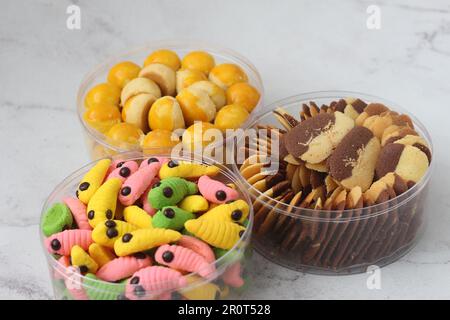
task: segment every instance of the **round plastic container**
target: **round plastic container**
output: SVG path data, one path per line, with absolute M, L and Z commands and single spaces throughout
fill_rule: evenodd
M 172 50 L 182 57 L 189 52 L 195 50 L 202 50 L 211 54 L 214 58 L 217 64 L 227 62 L 237 64 L 244 70 L 248 77 L 248 82 L 258 90 L 260 94 L 260 99 L 258 104 L 252 112 L 247 122 L 251 122 L 253 115 L 261 111 L 263 105 L 264 89 L 261 77 L 253 64 L 244 57 L 234 51 L 208 43 L 180 41 L 157 41 L 142 47 L 132 50 L 128 52 L 111 58 L 95 68 L 83 79 L 78 91 L 77 98 L 77 113 L 83 129 L 85 140 L 88 150 L 90 156 L 93 160 L 112 155 L 116 153 L 135 150 L 136 146 L 122 144 L 119 146 L 113 145 L 107 141 L 105 135 L 91 127 L 87 124 L 83 118 L 83 114 L 85 110 L 84 100 L 85 96 L 92 87 L 99 83 L 105 82 L 110 68 L 119 62 L 124 61 L 130 61 L 141 64 L 150 53 L 159 49 L 168 49 Z
M 359 209 L 348 209 L 339 211 L 319 210 L 288 205 L 265 195 L 248 183 L 240 174 L 239 165 L 233 164 L 233 171 L 241 177 L 242 182 L 249 191 L 253 202 L 255 215 L 252 239 L 253 247 L 266 258 L 280 265 L 303 272 L 328 275 L 347 274 L 366 272 L 369 266 L 374 265 L 381 267 L 397 260 L 413 248 L 424 231 L 426 220 L 426 201 L 428 185 L 433 167 L 433 160 L 425 176 L 416 184 L 403 194 L 383 203 Z M 302 104 L 313 101 L 319 106 L 347 97 L 359 98 L 366 102 L 379 102 L 400 113 L 407 114 L 413 121 L 416 130 L 427 142 L 432 152 L 432 140 L 426 129 L 416 118 L 394 103 L 378 97 L 354 92 L 330 91 L 326 92 L 315 92 L 295 96 L 270 104 L 266 110 L 271 110 L 255 118 L 248 128 L 255 128 L 258 124 L 271 125 L 277 128 L 282 128 L 272 111 L 279 106 L 298 119 Z
M 250 205 L 248 226 L 240 239 L 233 248 L 214 262 L 216 272 L 206 279 L 195 273 L 185 274 L 188 285 L 175 291 L 152 292 L 142 297 L 142 300 L 159 299 L 224 299 L 242 291 L 248 286 L 249 277 L 246 271 L 251 253 L 250 240 L 253 221 L 253 211 Z M 118 300 L 124 298 L 124 289 L 123 284 L 90 279 L 74 271 L 73 267 L 67 268 L 57 260 L 57 257 L 49 253 L 44 246 L 45 236 L 40 232 L 42 247 L 47 260 L 55 299 L 96 300 Z M 76 171 L 63 180 L 52 192 L 47 199 L 42 210 L 41 219 L 48 208 L 56 202 L 61 202 L 64 197 L 74 196 L 79 183 L 84 175 L 96 162 L 92 162 Z M 249 196 L 239 179 L 227 168 L 208 159 L 204 159 L 200 162 L 195 160 L 190 155 L 170 158 L 176 160 L 188 160 L 199 163 L 214 164 L 220 168 L 220 173 L 214 178 L 226 183 L 234 183 L 239 191 L 241 199 L 251 203 Z M 110 158 L 114 159 L 133 160 L 139 161 L 150 157 L 143 156 L 141 152 L 129 152 L 115 155 Z M 152 156 L 170 157 L 168 153 L 153 154 Z M 151 154 L 147 149 L 146 154 Z M 238 283 L 243 280 L 244 284 Z

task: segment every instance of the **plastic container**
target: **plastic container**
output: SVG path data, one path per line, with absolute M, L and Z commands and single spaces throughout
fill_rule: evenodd
M 194 273 L 185 275 L 189 285 L 176 291 L 170 292 L 154 292 L 150 295 L 142 296 L 143 300 L 153 299 L 157 296 L 162 299 L 183 299 L 187 298 L 200 299 L 225 299 L 235 292 L 240 292 L 247 287 L 249 279 L 246 270 L 251 252 L 250 243 L 251 232 L 253 221 L 253 211 L 250 205 L 248 226 L 239 241 L 225 254 L 214 262 L 216 270 L 207 280 Z M 121 284 L 89 279 L 70 269 L 65 268 L 56 258 L 45 249 L 44 244 L 45 236 L 40 232 L 42 247 L 47 260 L 55 299 L 66 299 L 85 300 L 90 298 L 100 300 L 112 300 L 123 299 Z M 83 176 L 96 162 L 92 162 L 76 171 L 63 180 L 52 192 L 45 202 L 41 215 L 41 219 L 48 208 L 55 202 L 59 202 L 65 197 L 74 195 L 79 183 Z M 251 201 L 248 194 L 239 179 L 227 168 L 210 160 L 204 158 L 202 162 L 193 160 L 190 155 L 180 157 L 170 157 L 174 160 L 190 160 L 198 163 L 213 164 L 220 168 L 220 172 L 215 178 L 227 183 L 234 183 L 239 191 L 241 198 L 250 204 Z M 138 160 L 148 159 L 149 156 L 143 156 L 141 152 L 129 152 L 112 156 L 111 159 Z M 244 284 L 238 287 L 232 274 L 239 274 L 239 267 Z M 169 157 L 168 153 L 153 154 L 153 156 Z M 147 149 L 146 154 L 151 154 Z M 85 293 L 89 291 L 89 296 Z M 106 283 L 108 287 L 104 288 Z
M 330 275 L 366 272 L 369 266 L 374 265 L 381 267 L 397 260 L 411 250 L 420 238 L 425 228 L 427 216 L 426 203 L 428 184 L 433 167 L 433 160 L 425 176 L 416 184 L 406 192 L 384 203 L 360 209 L 335 211 L 317 210 L 288 205 L 265 195 L 253 187 L 241 176 L 243 183 L 249 191 L 253 202 L 255 215 L 252 242 L 255 249 L 266 258 L 280 265 L 296 270 L 309 273 Z M 373 96 L 354 92 L 329 91 L 327 92 L 315 92 L 295 96 L 270 104 L 266 110 L 271 110 L 281 107 L 298 119 L 302 104 L 314 101 L 317 105 L 328 104 L 332 101 L 348 97 L 360 98 L 367 102 L 380 102 L 397 112 L 409 115 L 414 123 L 415 129 L 427 142 L 432 152 L 431 138 L 424 126 L 413 116 L 393 102 Z M 268 111 L 255 119 L 247 128 L 253 128 L 258 124 L 271 125 L 282 128 L 272 112 Z M 239 175 L 239 165 L 233 164 L 233 171 Z
M 112 155 L 116 153 L 136 150 L 135 146 L 123 144 L 119 147 L 108 143 L 105 135 L 89 126 L 82 117 L 85 110 L 84 102 L 85 96 L 91 88 L 95 85 L 106 81 L 107 76 L 109 69 L 117 63 L 123 61 L 132 61 L 140 65 L 150 53 L 158 49 L 169 49 L 174 51 L 181 57 L 193 50 L 202 50 L 211 54 L 214 58 L 217 64 L 227 62 L 237 64 L 244 70 L 248 77 L 248 82 L 258 90 L 260 94 L 260 99 L 258 104 L 253 111 L 247 122 L 251 121 L 253 115 L 261 111 L 263 105 L 264 89 L 261 77 L 253 64 L 244 57 L 234 51 L 208 43 L 180 41 L 157 41 L 147 45 L 109 59 L 105 62 L 95 68 L 83 79 L 78 91 L 77 98 L 77 114 L 82 126 L 86 144 L 89 154 L 92 160 Z

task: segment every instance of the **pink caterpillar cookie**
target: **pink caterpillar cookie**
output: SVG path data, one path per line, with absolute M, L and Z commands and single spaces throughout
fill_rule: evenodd
M 76 245 L 80 246 L 84 250 L 88 250 L 89 246 L 93 243 L 92 236 L 92 231 L 88 230 L 75 229 L 71 230 L 66 230 L 48 237 L 45 241 L 45 246 L 50 253 L 68 256 L 70 255 L 72 247 Z
M 152 181 L 150 185 L 140 198 L 140 199 L 142 203 L 142 207 L 149 215 L 154 216 L 157 211 L 156 209 L 152 207 L 152 206 L 148 200 L 148 194 L 154 185 L 160 181 L 161 180 L 157 177 L 155 177 Z
M 191 272 L 197 272 L 201 276 L 205 278 L 209 277 L 214 273 L 215 269 L 214 264 L 208 263 L 204 257 L 198 254 L 194 251 L 190 249 L 181 246 L 175 245 L 161 245 L 155 253 L 155 260 L 160 264 L 165 265 L 173 269 Z
M 129 277 L 139 270 L 143 268 L 147 267 L 151 265 L 151 260 L 149 256 L 143 253 L 137 253 L 132 256 L 121 257 L 114 259 L 103 266 L 98 270 L 96 276 L 101 279 L 107 281 L 114 282 Z
M 142 161 L 139 168 L 140 169 L 147 166 L 152 163 L 157 162 L 158 162 L 162 165 L 170 161 L 168 160 L 170 159 L 163 157 L 151 157 L 147 159 Z
M 87 214 L 87 209 L 86 205 L 77 198 L 76 198 L 67 197 L 63 199 L 63 201 L 67 206 L 71 212 L 79 229 L 88 230 L 92 230 L 92 228 L 89 223 L 88 221 Z
M 126 298 L 134 300 L 144 298 L 155 298 L 164 292 L 162 291 L 171 291 L 183 287 L 187 285 L 187 280 L 180 272 L 161 266 L 151 266 L 140 270 L 133 274 L 133 275 L 127 283 L 126 288 Z
M 115 169 L 108 175 L 106 180 L 108 180 L 112 178 L 119 178 L 122 182 L 122 183 L 131 175 L 137 171 L 139 166 L 138 165 L 135 161 L 129 161 L 125 162 L 119 167 Z
M 242 287 L 240 286 L 244 285 L 244 281 L 241 276 L 241 266 L 240 262 L 235 262 L 235 263 L 229 266 L 225 271 L 222 276 L 222 281 L 223 279 L 224 283 L 232 287 L 237 288 Z
M 213 203 L 222 204 L 239 198 L 239 195 L 237 191 L 227 186 L 221 182 L 213 179 L 206 175 L 204 175 L 199 178 L 198 183 L 198 187 L 200 192 L 203 196 L 205 198 L 209 201 Z
M 146 166 L 145 166 L 137 171 L 133 174 L 128 177 L 123 184 L 119 195 L 119 199 L 122 204 L 126 206 L 133 205 L 137 199 L 139 199 L 143 193 L 147 190 L 152 181 L 157 175 L 161 166 L 160 162 L 153 162 Z
M 178 245 L 189 249 L 204 257 L 205 259 L 208 263 L 212 263 L 216 260 L 215 255 L 213 251 L 209 245 L 202 241 L 196 238 L 191 236 L 183 235 L 177 243 Z

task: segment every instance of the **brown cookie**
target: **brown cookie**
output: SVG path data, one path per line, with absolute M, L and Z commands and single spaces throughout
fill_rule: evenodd
M 380 150 L 380 145 L 379 141 L 370 130 L 364 127 L 354 127 L 342 140 L 327 160 L 330 176 L 347 189 L 351 189 L 357 186 L 361 187 L 363 192 L 369 188 L 373 180 L 375 168 Z
M 410 145 L 415 147 L 425 153 L 428 159 L 429 163 L 431 163 L 431 151 L 428 146 L 426 140 L 419 136 L 415 135 L 407 135 L 395 141 L 394 143 L 397 143 L 405 145 Z
M 288 152 L 295 157 L 309 163 L 316 164 L 321 162 L 328 158 L 332 151 L 342 139 L 354 126 L 354 121 L 340 112 L 336 112 L 333 114 L 323 113 L 307 119 L 301 122 L 284 135 L 284 142 Z
M 396 143 L 391 143 L 384 146 L 381 150 L 376 167 L 376 176 L 379 178 L 384 176 L 390 172 L 394 172 L 407 181 L 411 181 L 417 183 L 425 174 L 429 165 L 429 161 L 427 155 L 418 148 L 413 146 Z
M 355 124 L 359 126 L 362 126 L 364 122 L 367 118 L 371 116 L 377 115 L 390 110 L 386 106 L 380 103 L 370 103 L 365 107 L 363 112 L 355 119 Z

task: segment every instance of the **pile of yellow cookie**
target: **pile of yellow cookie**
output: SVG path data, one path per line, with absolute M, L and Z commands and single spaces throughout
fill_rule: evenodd
M 248 82 L 248 76 L 240 66 L 232 63 L 223 63 L 217 64 L 213 56 L 205 51 L 191 51 L 181 59 L 173 50 L 161 49 L 153 52 L 146 58 L 142 66 L 130 61 L 119 62 L 110 69 L 105 83 L 97 84 L 88 91 L 84 101 L 85 107 L 83 119 L 86 124 L 105 135 L 108 143 L 121 149 L 170 148 L 182 141 L 187 148 L 191 148 L 196 138 L 204 145 L 210 141 L 203 137 L 205 129 L 216 128 L 222 130 L 239 128 L 247 119 L 260 100 L 260 92 Z M 198 123 L 201 133 L 194 136 L 194 122 Z M 175 129 L 187 129 L 184 134 L 173 135 Z

